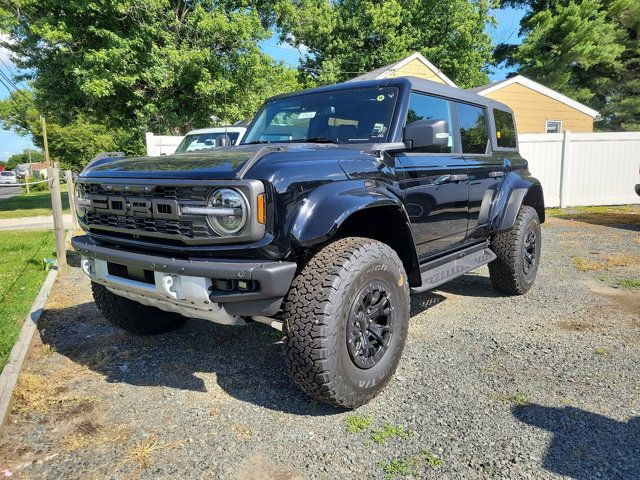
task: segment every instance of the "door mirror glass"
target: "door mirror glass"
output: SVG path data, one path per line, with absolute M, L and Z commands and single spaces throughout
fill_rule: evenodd
M 404 140 L 410 150 L 414 150 L 445 151 L 450 144 L 450 135 L 447 121 L 442 119 L 432 119 L 428 120 L 418 120 L 406 125 L 404 132 Z

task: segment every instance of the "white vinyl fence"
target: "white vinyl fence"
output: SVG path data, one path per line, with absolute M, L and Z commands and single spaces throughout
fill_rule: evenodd
M 171 136 L 155 135 L 150 132 L 146 132 L 146 140 L 147 156 L 153 156 L 168 155 L 173 154 L 184 137 L 182 136 Z
M 610 205 L 640 203 L 640 198 L 634 191 L 635 184 L 640 183 L 640 132 L 582 133 L 566 132 L 557 134 L 519 134 L 519 146 L 521 155 L 529 161 L 529 168 L 533 175 L 540 180 L 544 191 L 545 205 L 549 207 L 555 207 L 595 205 Z

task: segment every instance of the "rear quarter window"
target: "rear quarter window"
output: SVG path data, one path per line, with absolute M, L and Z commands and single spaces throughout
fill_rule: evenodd
M 486 110 L 482 107 L 460 103 L 456 103 L 462 148 L 462 153 L 473 154 L 485 154 L 489 152 L 489 141 Z
M 516 148 L 516 132 L 514 119 L 511 113 L 501 110 L 494 109 L 493 111 L 495 123 L 497 146 L 501 148 Z

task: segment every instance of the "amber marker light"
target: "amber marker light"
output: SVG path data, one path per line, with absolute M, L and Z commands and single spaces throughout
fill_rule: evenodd
M 266 222 L 266 215 L 265 194 L 263 193 L 257 196 L 257 219 L 258 223 L 263 224 L 267 223 Z

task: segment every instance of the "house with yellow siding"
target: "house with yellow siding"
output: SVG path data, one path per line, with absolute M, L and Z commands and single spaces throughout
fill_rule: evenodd
M 478 94 L 506 104 L 514 111 L 517 127 L 519 133 L 559 133 L 566 130 L 574 132 L 593 132 L 593 122 L 600 116 L 598 112 L 554 90 L 521 75 L 517 75 L 508 79 L 471 89 Z
M 558 92 L 521 75 L 517 75 L 511 78 L 471 89 L 471 91 L 506 104 L 513 110 L 519 133 L 557 133 L 567 130 L 575 132 L 593 132 L 593 122 L 599 117 L 598 112 Z M 455 83 L 420 53 L 417 52 L 399 61 L 382 67 L 354 78 L 350 81 L 373 80 L 405 76 L 417 77 L 456 87 Z
M 412 76 L 456 87 L 455 83 L 449 79 L 446 75 L 430 62 L 421 53 L 417 52 L 395 63 L 387 65 L 354 78 L 349 81 L 356 81 L 373 80 L 406 76 Z

